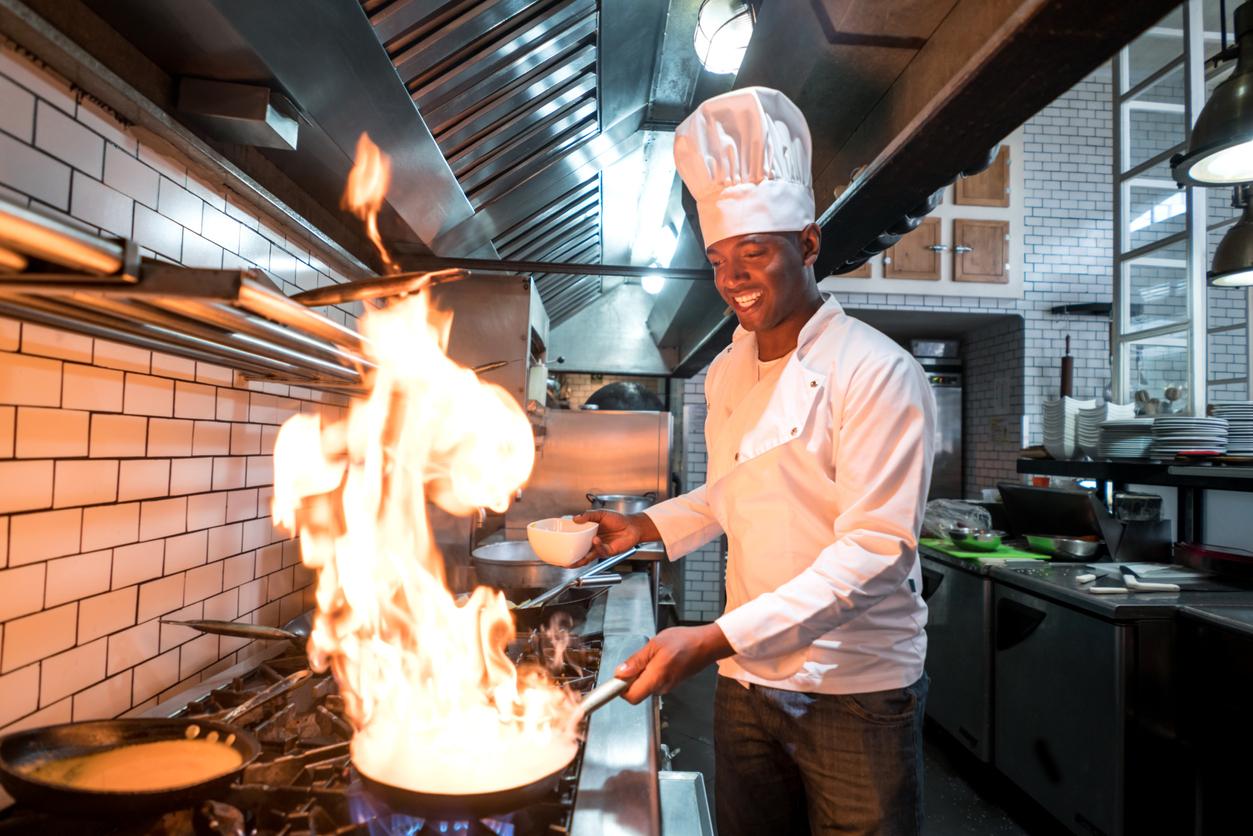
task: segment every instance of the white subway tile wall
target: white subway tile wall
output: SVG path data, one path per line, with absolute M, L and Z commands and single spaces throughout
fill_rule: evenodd
M 279 625 L 312 605 L 312 574 L 298 566 L 298 550 L 269 520 L 272 446 L 280 422 L 299 411 L 341 415 L 343 399 L 289 386 L 244 384 L 229 369 L 28 324 L 0 319 L 0 732 L 71 719 L 110 717 L 143 708 L 255 652 L 253 645 L 159 624 L 161 617 L 202 617 Z M 68 84 L 11 50 L 0 46 L 0 191 L 8 198 L 41 210 L 60 210 L 93 232 L 134 237 L 142 247 L 167 259 L 194 266 L 255 265 L 268 269 L 276 257 L 289 267 L 286 291 L 343 280 L 298 241 L 298 233 L 263 224 L 245 200 L 190 174 L 175 151 L 154 149 L 104 110 L 78 99 Z M 350 327 L 356 318 L 335 307 L 324 313 Z

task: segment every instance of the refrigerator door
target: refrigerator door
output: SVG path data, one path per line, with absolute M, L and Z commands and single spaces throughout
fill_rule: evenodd
M 928 499 L 945 498 L 963 498 L 962 464 L 962 396 L 961 375 L 952 373 L 930 373 L 930 379 L 937 409 L 936 422 L 935 456 Z

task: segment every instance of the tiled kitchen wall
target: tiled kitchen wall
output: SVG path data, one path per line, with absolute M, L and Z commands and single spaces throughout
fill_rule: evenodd
M 978 498 L 980 489 L 994 486 L 1000 480 L 1013 479 L 1021 443 L 1021 418 L 1023 414 L 1024 396 L 1022 370 L 1024 362 L 1025 332 L 1023 319 L 1017 317 L 977 330 L 966 338 L 963 345 L 963 459 L 967 496 Z
M 0 320 L 0 732 L 54 722 L 112 716 L 149 707 L 178 689 L 226 668 L 259 649 L 240 640 L 210 636 L 162 624 L 161 619 L 228 619 L 279 626 L 311 605 L 311 574 L 300 565 L 297 544 L 271 526 L 271 450 L 280 422 L 297 411 L 341 414 L 343 399 L 285 385 L 247 384 L 225 368 L 7 320 Z M 174 151 L 161 152 L 32 61 L 0 44 L 0 192 L 5 198 L 67 217 L 90 230 L 137 239 L 147 254 L 195 267 L 261 266 L 289 292 L 342 280 L 297 233 L 265 222 L 239 197 L 194 175 Z M 351 325 L 356 311 L 333 309 L 330 316 Z

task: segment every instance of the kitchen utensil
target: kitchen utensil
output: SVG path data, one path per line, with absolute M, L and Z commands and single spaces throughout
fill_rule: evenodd
M 577 575 L 580 570 L 550 565 L 540 560 L 528 542 L 520 540 L 510 540 L 480 546 L 472 552 L 471 559 L 479 583 L 499 589 L 547 589 Z
M 528 542 L 538 557 L 546 563 L 557 566 L 566 567 L 581 560 L 588 555 L 599 525 L 595 522 L 577 523 L 568 518 L 550 518 L 531 522 L 527 527 Z
M 259 640 L 287 640 L 301 645 L 307 638 L 307 634 L 303 636 L 285 629 L 262 625 L 244 624 L 229 621 L 211 620 L 173 620 L 161 619 L 162 624 L 186 627 L 207 634 Z
M 525 609 L 540 606 L 559 595 L 567 589 L 589 578 L 607 570 L 630 558 L 638 551 L 638 547 L 632 547 L 624 551 L 579 570 L 570 577 L 564 578 L 558 584 L 529 600 L 518 605 L 517 609 Z
M 995 551 L 1001 546 L 1004 535 L 1002 531 L 987 529 L 975 529 L 959 527 L 949 528 L 945 533 L 953 544 L 961 549 L 990 552 Z
M 519 632 L 526 632 L 544 627 L 557 613 L 566 612 L 576 619 L 592 600 L 608 591 L 609 585 L 596 584 L 571 588 L 540 606 L 520 609 L 514 604 L 511 608 L 515 623 L 515 629 Z M 604 580 L 619 580 L 621 576 L 615 575 L 604 576 Z
M 1070 397 L 1073 393 L 1073 358 L 1070 353 L 1070 335 L 1065 336 L 1065 351 L 1061 361 L 1060 384 L 1060 397 Z
M 362 781 L 371 794 L 383 800 L 395 811 L 441 819 L 480 819 L 505 812 L 518 810 L 549 797 L 569 764 L 565 764 L 560 768 L 529 783 L 493 792 L 465 794 L 445 794 L 427 793 L 390 785 L 361 771 Z M 631 682 L 611 677 L 588 694 L 579 706 L 580 714 L 585 718 L 626 690 Z
M 69 812 L 86 816 L 127 816 L 136 812 L 153 812 L 189 806 L 222 793 L 262 751 L 260 742 L 249 732 L 222 722 L 202 718 L 172 719 L 133 718 L 69 723 L 16 732 L 0 739 L 0 784 L 14 799 L 40 809 L 61 813 Z M 31 774 L 33 768 L 50 760 L 73 757 L 135 744 L 185 740 L 192 736 L 205 737 L 211 734 L 238 753 L 243 760 L 237 767 L 208 779 L 184 786 L 148 791 L 138 790 L 116 791 L 89 790 L 43 780 Z
M 1101 543 L 1099 539 L 1092 537 L 1068 537 L 1057 535 L 1026 535 L 1027 543 L 1032 550 L 1051 555 L 1080 559 L 1086 559 L 1095 555 Z
M 641 512 L 656 502 L 657 494 L 651 491 L 641 495 L 623 494 L 601 494 L 594 491 L 586 493 L 586 497 L 594 509 L 608 510 L 627 515 Z

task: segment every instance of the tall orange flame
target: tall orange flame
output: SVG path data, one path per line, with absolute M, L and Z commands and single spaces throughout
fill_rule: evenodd
M 370 139 L 363 131 L 358 140 L 354 164 L 349 174 L 345 191 L 341 202 L 342 206 L 364 221 L 368 238 L 378 250 L 387 271 L 392 273 L 400 271 L 384 246 L 378 229 L 378 214 L 390 183 L 391 173 L 390 160 Z
M 428 294 L 424 292 L 367 315 L 362 323 L 376 368 L 367 399 L 354 402 L 342 422 L 324 423 L 312 415 L 295 415 L 282 426 L 275 445 L 273 514 L 280 525 L 300 535 L 302 562 L 317 571 L 317 611 L 309 643 L 310 661 L 315 670 L 333 670 L 355 729 L 351 752 L 358 769 L 385 783 L 431 793 L 489 792 L 523 784 L 562 768 L 575 754 L 577 713 L 574 699 L 538 670 L 518 671 L 504 651 L 514 632 L 513 618 L 502 593 L 480 587 L 460 607 L 445 584 L 443 560 L 434 543 L 427 512 L 428 502 L 457 515 L 483 507 L 503 511 L 534 465 L 534 438 L 526 414 L 504 389 L 484 382 L 443 354 L 444 324 L 428 312 Z

